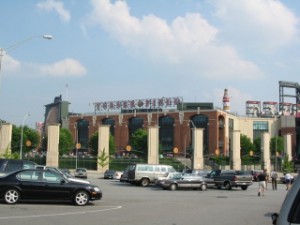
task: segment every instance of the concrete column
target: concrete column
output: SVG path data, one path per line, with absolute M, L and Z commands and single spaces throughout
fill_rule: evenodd
M 159 127 L 157 126 L 149 126 L 148 129 L 148 164 L 159 164 Z
M 241 160 L 240 147 L 241 149 L 240 142 L 240 130 L 234 130 L 232 134 L 232 155 L 231 153 L 232 169 L 235 170 L 241 170 Z
M 99 136 L 98 137 L 98 157 L 100 157 L 104 151 L 105 154 L 103 155 L 108 156 L 106 163 L 107 161 L 107 166 L 106 164 L 103 168 L 99 165 L 98 161 L 100 160 L 97 161 L 97 170 L 103 172 L 109 168 L 109 139 L 110 125 L 100 125 L 98 129 Z
M 60 124 L 48 124 L 47 127 L 48 138 L 47 145 L 47 150 L 46 165 L 49 166 L 58 167 L 59 165 L 59 140 L 60 128 Z
M 2 155 L 6 153 L 10 154 L 11 153 L 11 149 L 12 133 L 12 124 L 6 123 L 2 123 L 0 127 L 0 155 Z
M 291 161 L 292 159 L 292 139 L 291 134 L 285 134 L 284 137 L 284 153 L 288 156 L 288 160 Z
M 193 161 L 192 166 L 193 164 L 193 169 L 204 169 L 203 149 L 203 128 L 194 128 L 192 129 L 193 139 L 192 146 L 194 151 L 193 152 Z
M 270 152 L 270 133 L 266 132 L 263 132 L 261 135 L 261 148 L 262 152 L 261 153 L 262 163 L 262 167 L 263 171 L 265 168 L 270 175 L 271 169 Z

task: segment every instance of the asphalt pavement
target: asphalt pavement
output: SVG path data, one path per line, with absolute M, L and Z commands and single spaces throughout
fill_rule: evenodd
M 150 186 L 145 188 L 113 180 L 103 180 L 100 175 L 95 176 L 90 176 L 89 180 L 100 186 L 103 192 L 103 199 L 99 201 L 95 201 L 84 207 L 75 206 L 68 203 L 54 203 L 40 202 L 36 203 L 24 202 L 13 205 L 8 205 L 2 202 L 0 204 L 0 221 L 1 225 L 97 225 L 187 225 L 249 225 L 270 225 L 272 222 L 270 217 L 273 212 L 278 212 L 285 197 L 287 192 L 284 184 L 279 184 L 276 191 L 271 190 L 271 184 L 268 185 L 268 189 L 265 196 L 261 197 L 257 196 L 258 188 L 258 183 L 254 183 L 248 190 L 243 191 L 239 188 L 230 191 L 215 189 L 208 189 L 207 191 L 193 190 L 186 190 L 168 191 L 154 186 Z

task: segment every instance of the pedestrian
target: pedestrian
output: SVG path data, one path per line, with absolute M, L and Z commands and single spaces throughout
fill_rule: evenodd
M 293 177 L 290 173 L 286 173 L 285 176 L 285 177 L 286 190 L 289 190 L 293 181 Z
M 265 169 L 264 171 L 259 174 L 257 178 L 258 178 L 259 186 L 258 196 L 264 196 L 265 194 L 266 188 L 267 174 Z
M 271 175 L 272 187 L 273 190 L 277 190 L 277 185 L 278 173 L 276 171 L 272 171 Z

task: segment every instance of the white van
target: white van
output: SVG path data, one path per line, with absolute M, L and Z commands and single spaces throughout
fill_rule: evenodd
M 157 165 L 151 164 L 134 164 L 130 166 L 128 173 L 128 182 L 132 183 L 133 184 L 140 185 L 144 187 L 148 186 L 151 183 L 155 183 L 156 179 L 159 177 L 164 176 L 166 173 L 175 172 L 177 171 L 172 167 L 174 166 L 155 164 Z

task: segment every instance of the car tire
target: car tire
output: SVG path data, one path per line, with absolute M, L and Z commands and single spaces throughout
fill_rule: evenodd
M 145 178 L 144 177 L 141 181 L 141 186 L 143 187 L 147 187 L 149 184 L 149 179 Z
M 229 182 L 226 182 L 224 185 L 226 190 L 231 190 L 232 188 Z
M 177 185 L 175 184 L 171 184 L 170 186 L 170 190 L 173 191 L 177 190 Z
M 207 184 L 202 184 L 200 187 L 201 192 L 202 191 L 206 191 L 207 189 Z
M 15 204 L 19 201 L 20 197 L 20 193 L 17 189 L 13 188 L 9 189 L 7 189 L 4 195 L 4 199 L 7 204 Z
M 246 185 L 242 185 L 244 186 L 241 186 L 242 191 L 243 190 L 247 190 L 248 186 Z
M 83 206 L 87 204 L 89 202 L 89 198 L 90 198 L 88 193 L 86 191 L 82 190 L 79 191 L 78 190 L 74 196 L 74 203 L 79 206 Z

